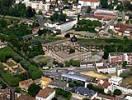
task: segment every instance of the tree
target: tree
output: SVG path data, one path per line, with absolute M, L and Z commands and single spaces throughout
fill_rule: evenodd
M 70 34 L 65 34 L 65 38 L 70 38 Z
M 123 68 L 126 68 L 127 62 L 128 61 L 124 61 L 122 65 Z
M 90 8 L 92 7 L 88 6 L 86 13 L 90 13 L 92 9 Z
M 51 21 L 56 22 L 65 22 L 66 20 L 66 16 L 67 18 L 66 14 L 64 14 L 61 12 L 56 12 L 50 17 Z
M 30 85 L 30 87 L 28 89 L 28 94 L 34 97 L 35 97 L 38 92 L 40 91 L 41 87 L 35 84 L 34 84 Z
M 102 8 L 107 8 L 108 6 L 108 0 L 100 0 L 100 4 Z
M 118 96 L 122 94 L 121 90 L 117 89 L 115 89 L 113 93 L 113 94 Z
M 75 49 L 74 48 L 70 48 L 69 53 L 70 54 L 75 53 Z
M 33 8 L 29 6 L 27 9 L 27 17 L 30 18 L 34 16 L 36 12 L 34 11 L 36 10 L 32 9 Z
M 62 89 L 57 88 L 56 91 L 56 96 L 62 96 L 67 100 L 71 100 L 71 98 L 72 94 L 69 92 Z

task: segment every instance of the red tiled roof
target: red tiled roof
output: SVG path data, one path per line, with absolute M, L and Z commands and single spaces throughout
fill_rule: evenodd
M 81 0 L 79 1 L 88 2 L 99 2 L 99 0 Z
M 132 33 L 132 25 L 122 24 L 116 24 L 114 27 L 116 28 L 114 29 L 120 32 L 123 32 L 127 30 L 128 28 L 130 32 L 131 31 Z
M 38 92 L 37 97 L 47 98 L 50 94 L 54 92 L 54 89 L 47 87 L 44 89 L 39 91 L 39 94 Z
M 106 88 L 111 85 L 110 84 L 108 81 L 108 80 L 99 80 L 98 85 L 103 88 Z

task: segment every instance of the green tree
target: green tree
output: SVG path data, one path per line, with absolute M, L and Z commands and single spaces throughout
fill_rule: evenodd
M 122 65 L 123 68 L 126 68 L 127 62 L 128 61 L 124 61 Z
M 33 84 L 28 88 L 28 94 L 34 97 L 35 97 L 40 90 L 41 88 L 39 85 Z
M 67 100 L 71 100 L 71 98 L 72 94 L 69 92 L 62 89 L 57 88 L 56 91 L 56 96 L 62 96 Z
M 121 90 L 117 89 L 115 89 L 113 93 L 113 94 L 118 96 L 122 94 Z
M 108 0 L 100 0 L 100 4 L 102 8 L 107 8 L 108 6 Z

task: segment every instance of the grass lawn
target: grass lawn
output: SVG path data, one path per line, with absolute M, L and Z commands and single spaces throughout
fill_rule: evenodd
M 123 80 L 122 84 L 126 86 L 127 85 L 128 85 L 132 86 L 132 77 L 130 76 L 128 77 L 123 79 Z
M 101 74 L 93 71 L 90 71 L 86 72 L 81 72 L 81 74 L 95 78 L 100 79 L 108 79 L 110 77 L 107 75 Z
M 50 59 L 51 58 L 43 55 L 40 55 L 33 58 L 33 60 L 34 62 L 39 63 L 47 63 Z

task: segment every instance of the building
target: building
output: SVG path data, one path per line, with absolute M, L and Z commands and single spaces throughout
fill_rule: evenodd
M 109 63 L 112 64 L 120 64 L 124 62 L 125 60 L 128 64 L 132 64 L 132 53 L 110 53 L 108 59 Z
M 77 24 L 77 19 L 74 19 L 70 20 L 65 21 L 67 22 L 59 23 L 48 23 L 50 22 L 44 23 L 44 26 L 50 29 L 55 33 L 58 31 L 56 30 L 60 30 L 61 33 L 66 33 L 64 32 L 68 31 L 73 28 L 73 26 Z
M 96 9 L 98 6 L 99 8 L 100 0 L 79 0 L 79 4 L 81 7 L 85 6 L 89 6 L 93 9 Z
M 41 12 L 45 12 L 49 10 L 50 4 L 47 2 L 44 3 L 43 1 L 39 1 L 25 0 L 16 0 L 15 4 L 16 3 L 17 4 L 21 2 L 22 3 L 26 5 L 26 7 L 30 7 L 29 6 L 33 8 L 33 10 L 34 8 L 36 12 L 43 11 Z
M 118 64 L 123 62 L 124 58 L 123 54 L 121 53 L 110 53 L 108 59 L 109 63 L 114 64 Z
M 122 36 L 126 36 L 130 38 L 132 38 L 132 25 L 125 24 L 121 24 L 119 23 L 115 25 L 114 26 L 114 30 L 117 34 Z
M 96 18 L 100 18 L 104 20 L 109 20 L 117 18 L 117 14 L 118 15 L 116 11 L 112 11 L 108 10 L 97 9 L 94 13 L 94 15 Z
M 22 90 L 27 91 L 30 85 L 33 84 L 33 80 L 32 79 L 28 79 L 28 80 L 21 81 L 19 82 L 19 86 Z
M 61 75 L 61 79 L 64 80 L 69 81 L 67 80 L 79 81 L 84 83 L 84 87 L 86 88 L 90 81 L 91 83 L 92 79 L 92 78 L 84 76 L 85 75 L 81 75 L 73 72 L 68 72 L 70 73 L 65 73 Z
M 39 91 L 39 92 L 36 96 L 36 100 L 52 100 L 55 96 L 55 90 L 51 88 L 47 87 L 44 89 Z
M 47 87 L 52 81 L 52 79 L 47 77 L 42 77 L 40 81 L 40 84 L 43 89 Z
M 124 78 L 113 76 L 109 79 L 109 83 L 116 85 L 120 85 L 122 83 L 122 79 Z
M 73 89 L 76 90 L 74 92 L 80 95 L 82 95 L 88 98 L 90 98 L 90 100 L 93 100 L 97 95 L 98 94 L 94 91 L 87 88 L 82 87 L 78 87 Z
M 10 93 L 10 89 L 0 89 L 0 100 L 10 100 L 11 98 L 9 97 L 11 97 Z
M 96 67 L 98 73 L 104 73 L 105 74 L 106 73 L 111 74 L 116 73 L 117 69 L 117 67 L 115 66 L 103 66 L 101 67 Z
M 105 80 L 100 79 L 102 80 L 98 80 L 97 85 L 99 87 L 103 88 L 104 89 L 104 93 L 107 93 L 105 94 L 109 93 L 108 87 L 111 85 L 108 81 L 108 79 L 103 79 Z

